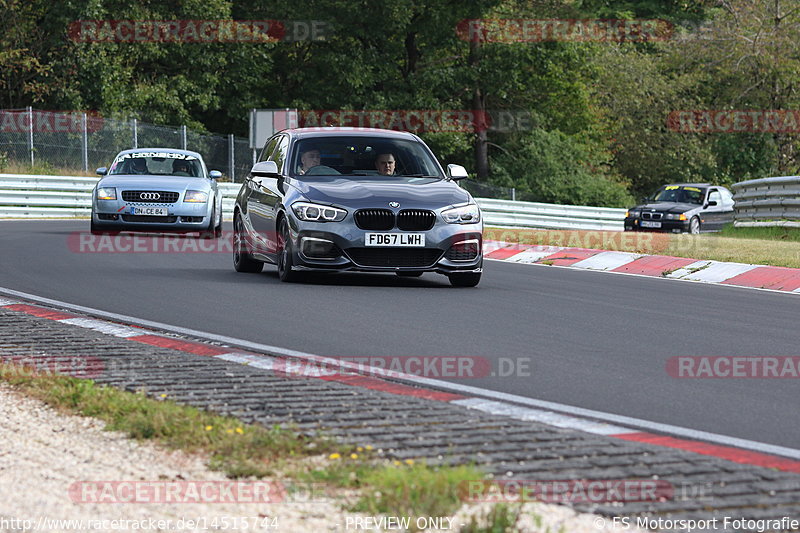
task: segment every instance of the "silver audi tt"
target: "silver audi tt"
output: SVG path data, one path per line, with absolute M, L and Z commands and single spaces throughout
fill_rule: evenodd
M 94 234 L 125 231 L 166 232 L 198 232 L 206 238 L 216 238 L 222 234 L 222 196 L 215 181 L 223 175 L 218 171 L 208 171 L 200 154 L 191 151 L 160 148 L 143 148 L 122 151 L 115 158 L 111 166 L 98 168 L 97 173 L 102 176 L 92 192 L 91 230 Z
M 401 276 L 419 276 L 426 272 L 445 274 L 454 286 L 474 286 L 479 283 L 482 271 L 482 223 L 480 209 L 470 194 L 456 183 L 468 175 L 463 166 L 449 164 L 446 172 L 421 139 L 410 133 L 364 128 L 307 128 L 281 131 L 269 139 L 239 192 L 234 210 L 234 267 L 239 272 L 260 272 L 265 262 L 276 263 L 280 280 L 294 281 L 302 270 L 339 271 L 393 272 Z

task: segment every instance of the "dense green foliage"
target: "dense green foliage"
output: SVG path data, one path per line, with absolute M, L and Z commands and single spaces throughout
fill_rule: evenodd
M 800 108 L 800 12 L 792 0 L 475 0 L 309 0 L 301 3 L 294 0 L 185 0 L 175 3 L 136 2 L 131 0 L 75 0 L 67 2 L 0 0 L 0 95 L 2 108 L 93 109 L 107 116 L 133 116 L 156 123 L 188 125 L 210 131 L 247 135 L 249 109 L 290 107 L 305 110 L 442 110 L 507 111 L 528 117 L 523 126 L 508 130 L 423 132 L 422 136 L 445 161 L 463 164 L 481 180 L 518 189 L 521 198 L 551 202 L 623 206 L 666 182 L 687 180 L 723 183 L 798 172 L 798 127 L 736 132 L 678 131 L 667 122 L 675 112 L 690 110 L 795 110 Z M 185 20 L 286 20 L 287 39 L 276 42 L 79 42 L 69 36 L 76 20 Z M 662 19 L 668 32 L 651 42 L 471 41 L 456 29 L 473 19 L 598 19 Z M 298 29 L 310 28 L 312 20 L 322 24 L 321 39 L 302 39 Z

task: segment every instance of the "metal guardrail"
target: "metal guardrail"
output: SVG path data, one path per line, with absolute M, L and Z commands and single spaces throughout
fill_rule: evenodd
M 89 218 L 91 209 L 91 192 L 100 177 L 79 177 L 65 176 L 0 174 L 0 218 Z M 241 183 L 218 183 L 223 195 L 223 216 L 227 219 L 232 219 L 233 208 Z
M 789 226 L 796 227 L 800 226 L 800 176 L 785 176 L 750 180 L 737 183 L 732 186 L 735 201 L 734 210 L 734 226 L 739 227 L 770 226 Z
M 485 222 L 490 225 L 528 228 L 624 231 L 625 209 L 582 206 L 571 206 L 540 203 L 498 200 L 478 198 L 477 201 L 483 212 Z
M 59 176 L 0 174 L 0 218 L 59 218 L 90 217 L 91 191 L 100 178 Z M 506 227 L 557 229 L 603 230 L 622 231 L 625 209 L 562 205 L 477 198 L 487 225 Z M 223 195 L 223 215 L 226 220 L 231 220 L 236 196 L 242 184 L 238 183 L 218 183 Z

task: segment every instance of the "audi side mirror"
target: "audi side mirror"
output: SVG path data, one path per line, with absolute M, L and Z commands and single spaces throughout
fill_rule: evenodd
M 96 174 L 103 176 L 107 175 L 108 172 L 107 167 L 101 167 L 96 169 Z
M 209 173 L 209 177 L 213 180 L 217 180 L 221 178 L 222 178 L 222 174 L 220 171 L 216 170 L 211 170 Z

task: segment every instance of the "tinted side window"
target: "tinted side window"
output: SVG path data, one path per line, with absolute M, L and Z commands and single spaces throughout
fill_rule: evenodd
M 272 155 L 280 137 L 275 137 L 270 139 L 269 139 L 265 145 L 264 149 L 262 151 L 258 161 L 260 162 L 269 160 L 270 156 Z
M 283 135 L 280 140 L 271 160 L 275 161 L 277 165 L 279 173 L 282 173 L 283 168 L 287 153 L 289 144 L 289 140 L 288 136 Z

